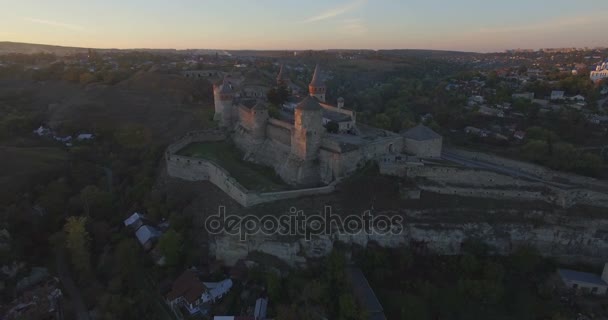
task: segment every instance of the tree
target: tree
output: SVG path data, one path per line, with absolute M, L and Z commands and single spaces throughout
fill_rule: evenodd
M 172 229 L 170 229 L 159 239 L 158 247 L 162 255 L 165 257 L 167 266 L 177 266 L 179 263 L 182 255 L 183 249 L 182 245 L 183 243 L 183 237 L 179 233 Z
M 338 133 L 339 131 L 339 125 L 338 123 L 334 121 L 331 121 L 326 124 L 326 126 L 327 132 L 332 133 Z
M 358 309 L 352 294 L 345 293 L 339 296 L 339 319 L 344 320 L 355 320 L 360 319 Z
M 66 235 L 66 246 L 70 253 L 73 265 L 82 275 L 87 275 L 91 272 L 89 245 L 89 235 L 86 229 L 87 217 L 82 217 L 70 216 L 67 220 L 64 226 L 64 231 Z
M 84 211 L 87 216 L 92 216 L 98 218 L 102 218 L 108 216 L 108 214 L 112 212 L 112 197 L 110 193 L 102 190 L 97 187 L 98 186 L 90 185 L 83 188 L 80 193 L 80 199 L 82 203 Z
M 285 86 L 280 86 L 277 88 L 271 88 L 267 94 L 267 98 L 270 103 L 276 106 L 280 106 L 284 104 L 287 100 L 289 96 L 289 92 Z

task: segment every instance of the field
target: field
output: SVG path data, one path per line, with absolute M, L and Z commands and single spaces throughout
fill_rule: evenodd
M 265 192 L 286 190 L 288 187 L 276 174 L 272 168 L 259 165 L 243 160 L 243 154 L 232 144 L 225 142 L 215 142 L 211 143 L 194 143 L 187 146 L 178 152 L 178 155 L 207 159 L 213 161 L 228 171 L 241 185 L 250 190 Z

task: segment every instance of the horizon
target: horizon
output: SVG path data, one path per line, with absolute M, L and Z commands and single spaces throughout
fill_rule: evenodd
M 263 5 L 242 0 L 218 3 L 188 0 L 170 4 L 157 1 L 122 3 L 117 0 L 82 2 L 67 0 L 50 3 L 27 0 L 16 2 L 1 0 L 8 9 L 0 23 L 0 41 L 102 49 L 248 50 L 269 51 L 334 50 L 434 50 L 487 53 L 515 49 L 536 50 L 546 48 L 592 48 L 608 46 L 608 42 L 602 33 L 608 26 L 608 20 L 600 13 L 608 9 L 608 2 L 597 0 L 586 0 L 584 5 L 565 0 L 539 0 L 535 1 L 515 0 L 508 4 L 486 3 L 475 0 L 464 0 L 459 3 L 442 3 L 438 1 L 426 3 L 356 0 L 309 1 L 305 6 L 277 0 L 265 0 Z

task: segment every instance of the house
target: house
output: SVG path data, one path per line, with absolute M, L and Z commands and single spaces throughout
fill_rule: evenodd
M 608 263 L 606 263 L 601 276 L 592 273 L 582 272 L 566 269 L 558 269 L 558 274 L 567 288 L 572 289 L 578 292 L 589 293 L 596 295 L 605 295 L 608 291 Z
M 574 101 L 580 102 L 584 102 L 586 100 L 585 97 L 579 94 L 569 98 L 569 100 Z
M 516 93 L 512 94 L 512 98 L 513 100 L 520 99 L 530 100 L 530 101 L 534 99 L 535 95 L 533 92 L 526 92 L 524 93 Z
M 514 138 L 518 140 L 522 140 L 525 139 L 526 133 L 527 132 L 521 131 L 516 131 L 513 135 Z
M 442 136 L 422 124 L 406 131 L 403 135 L 405 139 L 405 151 L 418 157 L 423 158 L 437 158 L 441 157 L 442 149 Z
M 362 271 L 358 268 L 351 267 L 347 269 L 347 278 L 352 285 L 354 296 L 365 311 L 369 320 L 386 320 L 383 310 L 383 308 L 373 290 L 370 286 Z
M 76 138 L 78 141 L 91 140 L 94 138 L 94 135 L 89 133 L 81 133 L 83 134 L 79 134 Z
M 144 217 L 141 213 L 136 212 L 131 215 L 131 216 L 124 220 L 123 224 L 124 222 L 125 227 L 131 228 L 132 230 L 136 230 L 140 228 L 143 224 L 143 221 Z
M 266 320 L 267 314 L 268 297 L 261 297 L 256 300 L 256 303 L 254 311 L 254 319 L 257 320 Z
M 564 100 L 565 98 L 565 93 L 566 92 L 562 91 L 555 90 L 551 92 L 550 100 L 554 101 L 559 100 Z
M 608 124 L 608 116 L 604 116 L 595 114 L 596 115 L 591 115 L 588 117 L 588 121 L 591 123 L 596 124 Z
M 232 281 L 228 279 L 215 283 L 202 282 L 194 270 L 188 269 L 177 278 L 173 283 L 171 291 L 165 296 L 167 302 L 172 309 L 177 313 L 180 308 L 185 310 L 191 315 L 199 313 L 206 313 L 208 307 L 223 297 L 232 288 Z
M 492 116 L 502 118 L 505 116 L 503 111 L 486 106 L 480 106 L 478 112 L 483 115 L 488 116 Z
M 160 231 L 153 227 L 148 225 L 143 225 L 137 229 L 135 234 L 138 241 L 142 246 L 146 250 L 151 250 L 154 245 L 160 237 L 162 235 Z
M 548 100 L 540 99 L 533 99 L 532 102 L 541 106 L 541 107 L 545 107 L 548 106 L 549 102 Z

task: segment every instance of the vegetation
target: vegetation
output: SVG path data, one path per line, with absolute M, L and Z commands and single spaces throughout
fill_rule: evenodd
M 387 317 L 393 319 L 558 319 L 562 316 L 571 316 L 573 311 L 559 303 L 559 296 L 552 291 L 549 278 L 554 271 L 554 265 L 551 261 L 541 258 L 536 251 L 527 247 L 520 248 L 510 256 L 498 257 L 489 255 L 486 247 L 478 245 L 470 245 L 469 253 L 461 256 L 438 256 L 425 254 L 421 251 L 409 251 L 375 248 L 362 251 L 357 258 L 385 309 Z M 477 243 L 477 240 L 471 240 L 470 244 Z
M 211 160 L 215 162 L 226 170 L 242 185 L 249 190 L 262 191 L 270 191 L 285 190 L 287 187 L 280 177 L 278 177 L 272 168 L 254 164 L 250 162 L 243 160 L 243 155 L 234 145 L 226 142 L 206 142 L 204 143 L 193 143 L 178 152 L 178 154 L 191 157 Z

